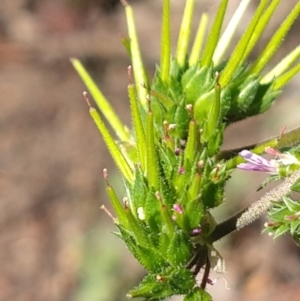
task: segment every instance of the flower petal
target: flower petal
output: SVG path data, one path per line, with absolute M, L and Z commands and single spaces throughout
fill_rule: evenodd
M 275 172 L 277 171 L 277 167 L 275 163 L 262 157 L 247 150 L 243 150 L 238 154 L 242 157 L 248 162 L 246 163 L 242 163 L 237 166 L 237 168 L 245 170 L 256 171 L 271 172 Z

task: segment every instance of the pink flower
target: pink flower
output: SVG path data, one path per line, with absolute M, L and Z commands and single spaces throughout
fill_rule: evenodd
M 238 154 L 242 157 L 248 162 L 246 163 L 242 163 L 237 165 L 237 168 L 250 171 L 260 171 L 272 173 L 277 173 L 277 168 L 278 166 L 274 160 L 268 160 L 262 157 L 247 150 L 243 150 Z
M 271 155 L 276 156 L 276 159 L 268 160 L 262 157 L 247 150 L 243 150 L 238 154 L 245 159 L 246 163 L 237 164 L 237 168 L 250 171 L 261 171 L 270 173 L 277 174 L 280 166 L 288 166 L 294 164 L 300 165 L 300 163 L 297 158 L 293 155 L 289 153 L 282 153 L 272 148 L 269 147 L 265 149 L 265 152 Z
M 182 208 L 180 204 L 174 204 L 173 207 L 174 210 L 180 214 L 182 214 L 183 213 Z

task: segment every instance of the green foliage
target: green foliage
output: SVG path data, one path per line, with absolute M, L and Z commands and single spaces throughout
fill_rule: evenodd
M 192 292 L 188 293 L 185 297 L 183 301 L 212 301 L 212 299 L 210 295 L 206 292 L 202 290 L 198 289 L 200 288 L 194 288 Z
M 121 203 L 108 182 L 108 176 L 105 171 L 107 190 L 117 216 L 113 219 L 119 230 L 118 236 L 123 240 L 132 254 L 149 273 L 139 285 L 128 293 L 128 297 L 143 297 L 149 300 L 160 300 L 175 294 L 185 295 L 184 301 L 210 301 L 210 297 L 204 290 L 208 279 L 209 269 L 222 259 L 212 245 L 218 228 L 210 210 L 222 204 L 225 197 L 224 188 L 233 170 L 244 159 L 236 157 L 227 161 L 219 154 L 225 128 L 232 123 L 264 112 L 269 109 L 283 87 L 296 73 L 293 68 L 288 71 L 281 67 L 275 71 L 280 80 L 262 74 L 263 68 L 271 58 L 292 25 L 300 9 L 298 4 L 269 43 L 270 52 L 265 50 L 253 66 L 246 60 L 265 28 L 279 1 L 275 1 L 268 8 L 268 0 L 261 1 L 248 27 L 229 58 L 225 58 L 220 48 L 226 49 L 227 45 L 219 45 L 221 29 L 228 1 L 221 1 L 201 56 L 204 29 L 207 23 L 205 15 L 194 42 L 192 58 L 188 56 L 194 0 L 187 0 L 175 57 L 170 52 L 170 5 L 169 0 L 163 0 L 161 61 L 151 82 L 147 78 L 140 53 L 132 8 L 123 0 L 127 18 L 129 38 L 124 42 L 131 57 L 135 83 L 133 85 L 130 66 L 128 92 L 132 116 L 133 129 L 129 134 L 116 118 L 110 117 L 114 112 L 80 63 L 76 60 L 72 60 L 73 65 L 97 101 L 98 107 L 114 129 L 122 145 L 130 145 L 129 149 L 118 145 L 114 140 L 96 110 L 91 108 L 91 115 L 124 179 L 126 196 Z M 300 209 L 297 203 L 285 197 L 284 202 L 273 205 L 269 216 L 273 226 L 267 228 L 277 237 L 289 231 L 294 238 L 300 231 L 296 217 Z M 280 149 L 291 144 L 284 135 L 254 147 L 253 153 L 263 153 L 266 147 L 280 145 Z M 205 270 L 200 288 L 196 283 L 195 276 L 201 268 Z M 290 67 L 298 55 L 293 54 L 293 59 L 288 60 Z M 214 61 L 214 53 L 218 47 L 218 61 Z M 295 183 L 293 189 L 300 190 Z M 288 172 L 279 174 L 287 177 Z
M 190 293 L 195 285 L 195 281 L 194 277 L 191 272 L 184 268 L 166 268 L 165 270 L 161 270 L 161 273 L 154 275 L 150 274 L 145 277 L 142 281 L 139 286 L 132 290 L 126 295 L 129 297 L 143 297 L 149 300 L 159 300 L 163 298 L 166 298 L 175 294 L 186 294 Z
M 288 197 L 284 197 L 282 202 L 276 202 L 272 207 L 269 212 L 268 217 L 269 221 L 266 223 L 266 227 L 264 231 L 272 235 L 274 239 L 276 239 L 281 236 L 288 233 L 290 234 L 298 245 L 300 245 L 300 200 L 295 201 Z M 293 191 L 299 192 L 299 181 L 297 181 L 292 188 Z

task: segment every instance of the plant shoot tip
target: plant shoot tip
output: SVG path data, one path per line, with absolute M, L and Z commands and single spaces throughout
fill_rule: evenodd
M 282 126 L 280 130 L 279 138 L 280 136 L 280 138 L 285 134 L 286 130 L 286 126 Z
M 185 170 L 183 166 L 180 166 L 178 170 L 178 172 L 180 175 L 185 173 Z
M 156 275 L 156 280 L 160 282 L 164 282 L 166 279 L 166 278 L 160 275 Z
M 124 205 L 124 208 L 127 209 L 128 207 L 129 201 L 128 197 L 123 197 L 122 201 Z
M 176 124 L 169 124 L 168 130 L 170 131 L 176 128 Z
M 105 167 L 103 170 L 103 176 L 105 180 L 106 182 L 108 178 L 108 171 Z
M 155 194 L 156 197 L 160 202 L 162 199 L 161 195 L 159 191 L 156 191 Z
M 121 4 L 125 6 L 129 6 L 128 5 L 127 1 L 123 0 L 120 0 Z
M 220 167 L 220 165 L 216 165 L 216 167 L 214 173 L 213 179 L 216 180 L 218 180 L 219 173 Z
M 127 68 L 128 77 L 129 85 L 132 85 L 133 84 L 132 75 L 132 67 L 130 64 Z
M 188 104 L 187 103 L 186 108 L 190 113 L 192 111 L 193 107 L 193 105 L 192 104 Z
M 176 148 L 174 153 L 175 153 L 176 156 L 180 156 L 179 155 L 181 151 L 181 149 L 180 148 Z
M 107 209 L 105 205 L 101 205 L 100 208 L 102 210 L 115 222 L 116 220 L 115 216 L 114 218 L 113 216 L 109 210 Z
M 91 108 L 91 105 L 89 99 L 88 94 L 85 90 L 83 93 L 83 96 L 88 106 Z

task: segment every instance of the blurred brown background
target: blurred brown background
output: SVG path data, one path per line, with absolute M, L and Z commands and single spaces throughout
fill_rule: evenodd
M 114 228 L 110 219 L 99 210 L 100 204 L 107 203 L 102 176 L 102 168 L 108 167 L 111 181 L 122 192 L 119 176 L 89 115 L 87 107 L 82 98 L 82 92 L 85 88 L 70 64 L 68 59 L 75 56 L 81 59 L 126 124 L 130 124 L 126 87 L 128 58 L 119 38 L 127 33 L 123 7 L 115 0 L 0 0 L 0 92 L 1 98 L 0 121 L 0 301 L 68 301 L 100 301 L 125 300 L 125 292 L 140 280 L 144 273 L 119 240 L 110 233 Z M 274 242 L 269 237 L 260 234 L 264 220 L 260 220 L 250 227 L 219 242 L 219 250 L 226 260 L 228 272 L 225 276 L 232 290 L 226 290 L 222 279 L 210 289 L 215 301 L 240 300 L 282 300 L 297 301 L 300 297 L 300 249 L 287 237 Z M 293 128 L 300 123 L 299 104 L 299 75 L 291 83 L 269 112 L 257 118 L 253 118 L 229 128 L 226 135 L 225 147 L 230 148 L 263 139 L 279 133 L 281 127 Z M 132 0 L 145 63 L 151 74 L 159 58 L 159 36 L 161 0 Z M 236 172 L 228 187 L 228 196 L 226 202 L 216 213 L 220 220 L 259 197 L 255 190 L 265 175 Z M 297 0 L 283 1 L 274 19 L 256 51 L 262 49 L 270 35 Z M 300 42 L 300 25 L 299 20 L 274 59 L 274 63 Z M 174 41 L 179 26 L 184 0 L 172 2 Z M 197 3 L 196 20 L 204 9 L 213 14 L 219 1 L 207 1 Z M 244 22 L 248 21 L 258 1 L 253 1 Z M 239 1 L 231 0 L 229 6 L 229 15 Z

